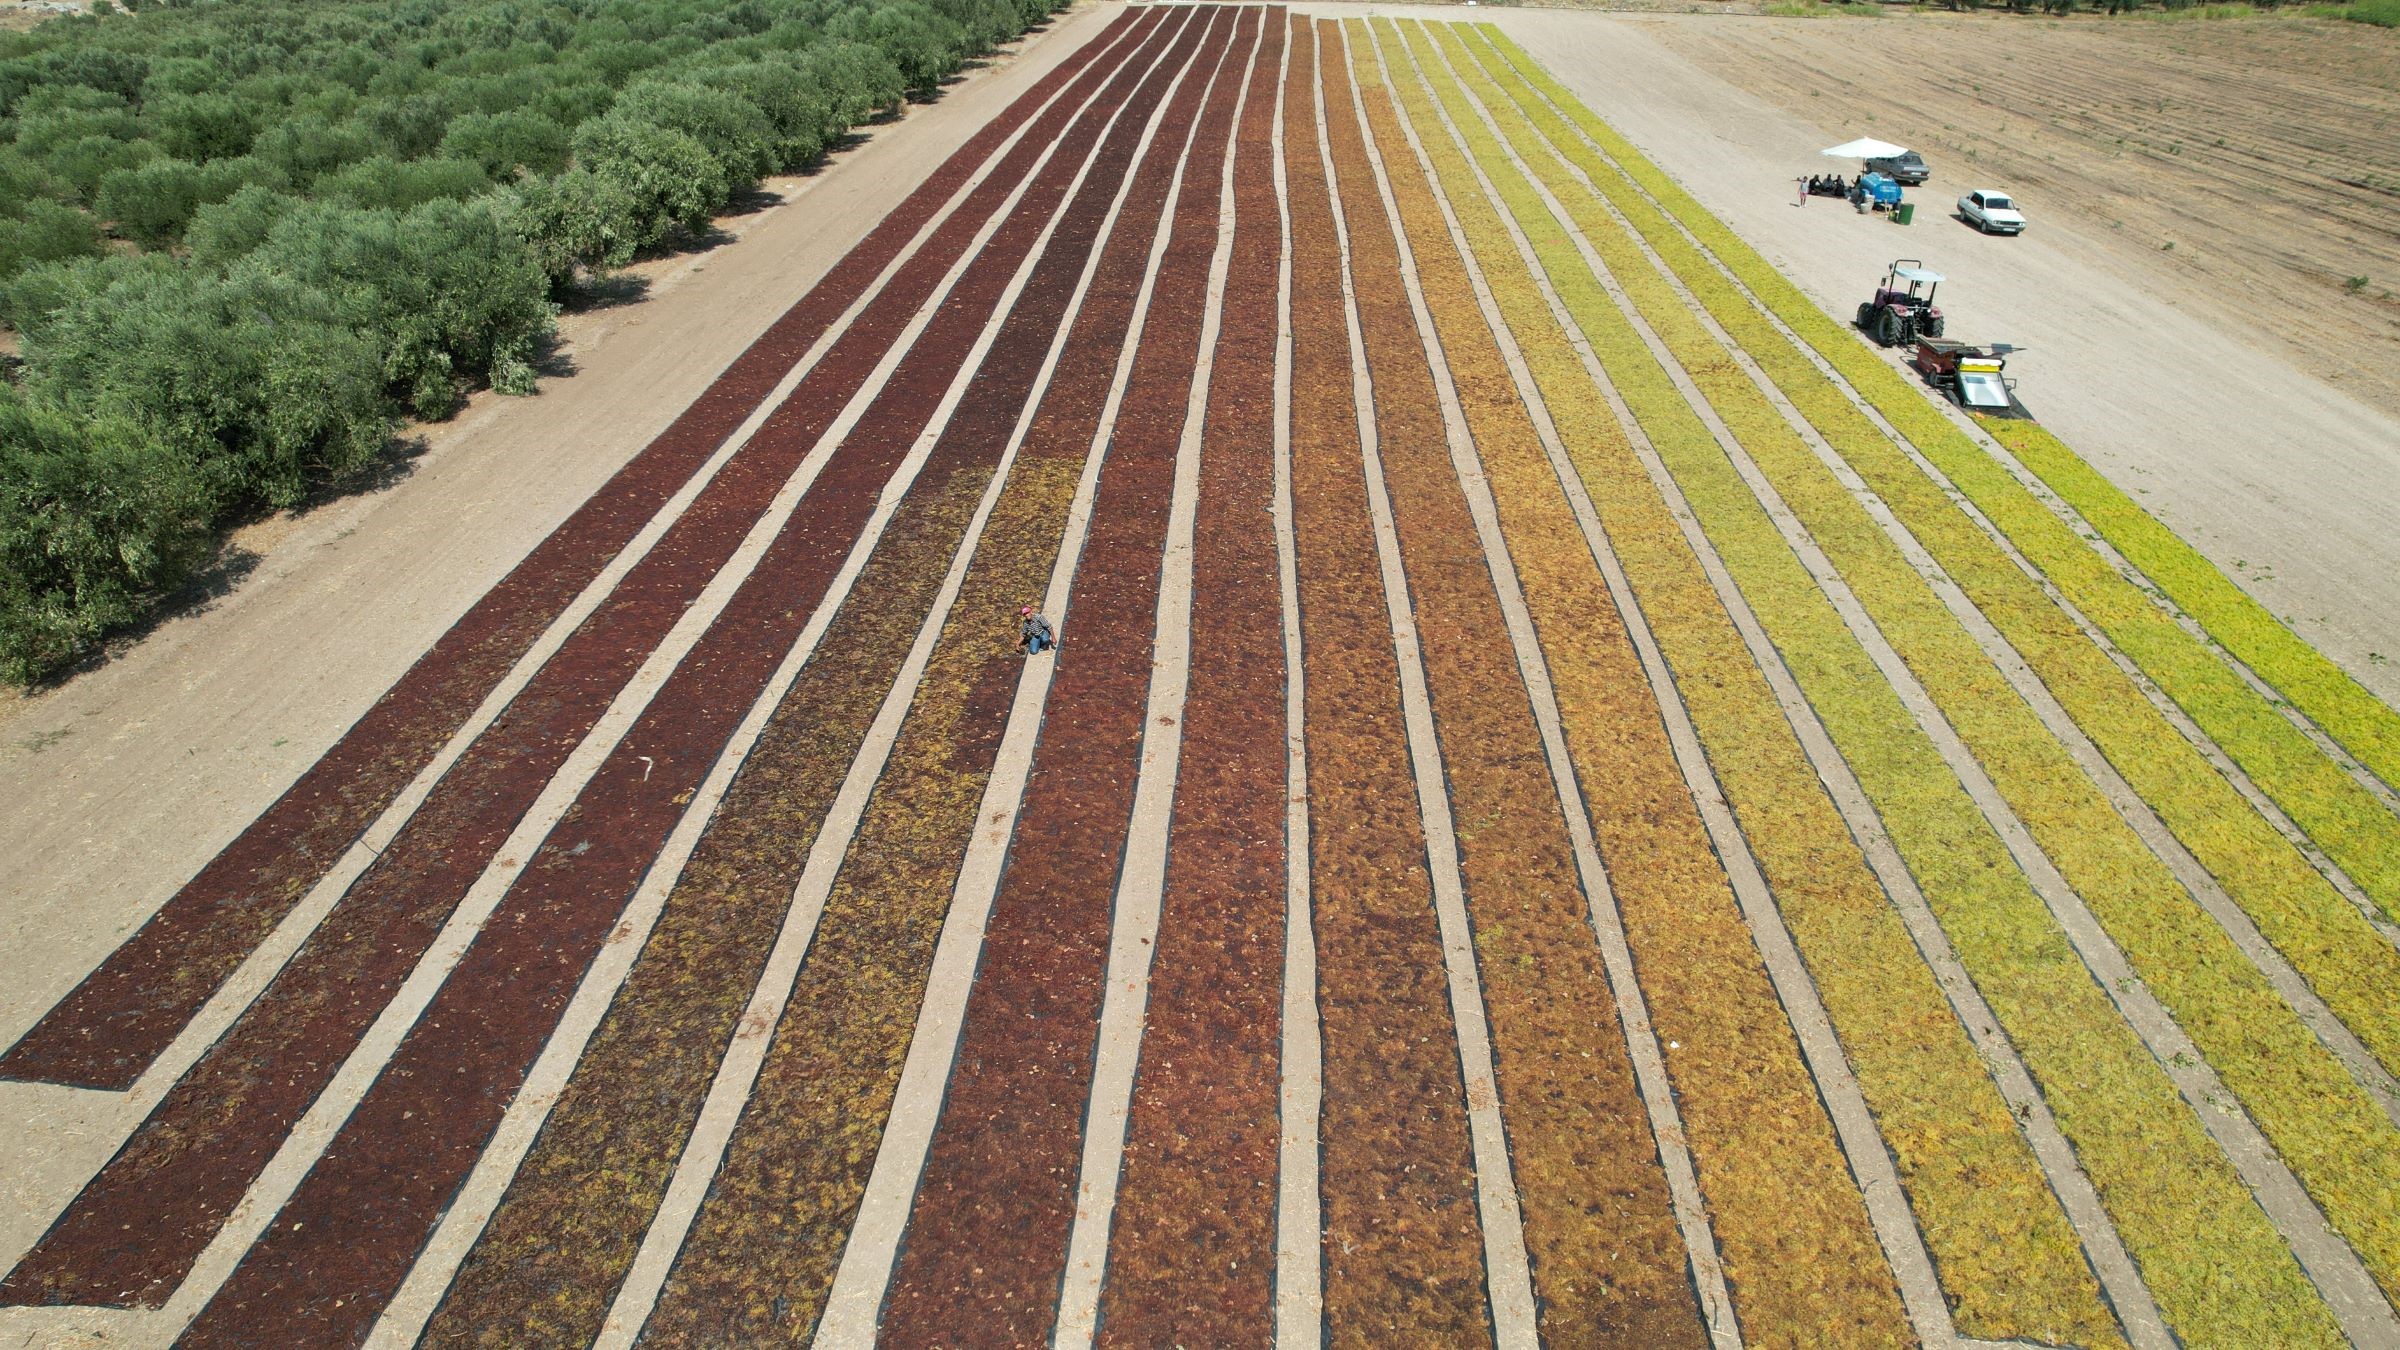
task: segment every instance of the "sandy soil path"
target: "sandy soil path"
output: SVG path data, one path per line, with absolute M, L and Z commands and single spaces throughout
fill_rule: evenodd
M 1964 183 L 1940 161 L 1915 225 L 1903 231 L 1826 201 L 1796 208 L 1792 180 L 1829 164 L 1816 151 L 1872 129 L 1892 135 L 1898 126 L 1847 120 L 1839 99 L 1812 100 L 1794 83 L 1790 107 L 1751 81 L 1789 42 L 1830 49 L 1842 33 L 1863 41 L 1865 25 L 1491 7 L 1477 11 L 1533 50 L 1564 83 L 1833 313 L 1848 314 L 1893 256 L 1916 255 L 1951 278 L 1942 295 L 1956 336 L 2030 347 L 2011 369 L 2043 421 L 2302 634 L 2387 700 L 2400 700 L 2400 541 L 2388 522 L 2400 494 L 2400 418 L 2363 400 L 2365 376 L 2330 380 L 2290 359 L 2290 343 L 2243 322 L 2222 297 L 2225 276 L 2240 273 L 2264 289 L 2281 262 L 2265 259 L 2198 270 L 2131 257 L 2102 217 L 2037 209 L 2037 227 L 2018 239 L 1984 238 L 1942 214 Z M 2087 191 L 2114 166 L 2084 170 L 2063 161 L 2044 166 L 2051 180 Z M 1458 20 L 1461 8 L 1374 6 L 1374 12 Z M 1359 14 L 1364 6 L 1320 5 L 1321 13 Z M 1930 59 L 1939 45 L 1926 41 L 1909 59 Z

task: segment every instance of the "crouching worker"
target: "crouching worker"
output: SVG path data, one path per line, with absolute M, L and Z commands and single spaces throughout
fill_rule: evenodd
M 1020 609 L 1020 648 L 1028 657 L 1054 648 L 1058 645 L 1054 629 L 1050 623 L 1029 605 Z

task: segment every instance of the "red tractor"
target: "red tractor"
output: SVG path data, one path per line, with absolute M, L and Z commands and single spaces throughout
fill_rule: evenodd
M 1858 306 L 1856 325 L 1885 348 L 1912 343 L 1921 338 L 1939 338 L 1945 329 L 1941 312 L 1933 303 L 1935 291 L 1945 277 L 1922 267 L 1921 260 L 1903 259 L 1893 262 L 1871 300 Z

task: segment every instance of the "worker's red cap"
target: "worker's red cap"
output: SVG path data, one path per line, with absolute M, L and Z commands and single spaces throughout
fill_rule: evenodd
M 1021 616 L 1030 615 L 1034 613 L 1032 606 L 1026 606 L 1021 608 L 1020 612 Z

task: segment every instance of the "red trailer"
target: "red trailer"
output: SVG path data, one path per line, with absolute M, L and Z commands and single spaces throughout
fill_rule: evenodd
M 1919 337 L 1910 365 L 1930 384 L 1967 410 L 2001 416 L 2026 417 L 2031 416 L 2014 396 L 2014 382 L 2004 375 L 2007 355 L 2018 349 L 2004 342 L 1985 347 L 1931 337 Z

